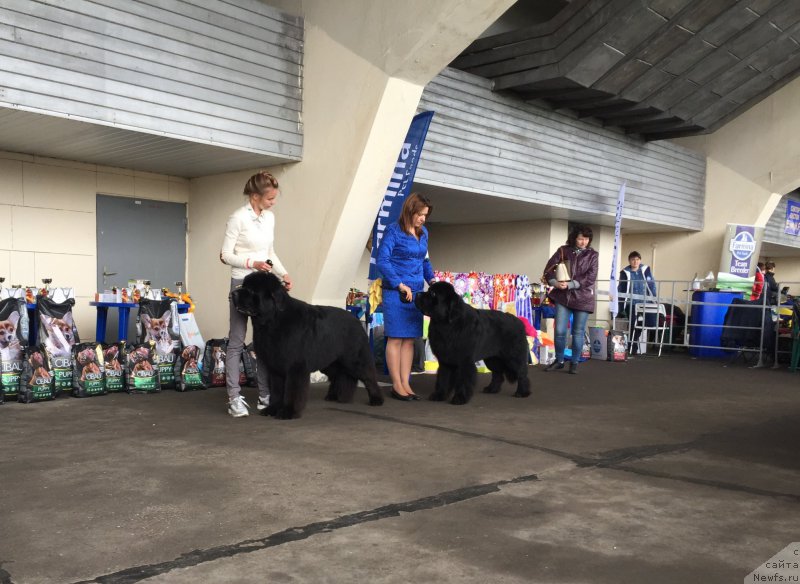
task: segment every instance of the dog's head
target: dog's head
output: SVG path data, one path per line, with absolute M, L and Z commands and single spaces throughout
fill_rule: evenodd
M 415 304 L 422 313 L 430 317 L 432 322 L 450 323 L 463 311 L 466 306 L 463 300 L 456 292 L 452 285 L 446 282 L 436 282 L 430 286 L 427 292 L 422 292 L 417 294 L 415 300 Z
M 44 358 L 42 353 L 38 351 L 33 351 L 35 352 L 30 353 L 29 362 L 34 369 L 44 367 Z
M 169 332 L 168 330 L 171 317 L 171 313 L 167 310 L 159 319 L 146 314 L 142 314 L 141 318 L 147 332 L 148 337 L 154 340 L 160 340 L 169 338 Z
M 119 348 L 115 345 L 111 345 L 105 349 L 104 354 L 104 359 L 108 362 L 116 360 L 118 358 Z
M 271 273 L 261 272 L 255 272 L 246 276 L 242 284 L 231 292 L 230 297 L 235 308 L 241 313 L 251 317 L 258 322 L 267 322 L 276 317 L 279 312 L 283 310 L 288 294 L 281 280 Z
M 76 359 L 81 366 L 85 366 L 90 363 L 94 362 L 96 358 L 95 350 L 91 348 L 87 348 L 80 352 L 76 355 Z
M 7 320 L 0 321 L 0 347 L 6 348 L 17 338 L 16 333 L 20 315 L 18 312 L 13 312 Z
M 146 361 L 150 358 L 151 354 L 150 350 L 146 347 L 139 347 L 134 350 L 128 353 L 129 358 L 132 363 L 137 364 Z
M 43 318 L 46 325 L 51 331 L 59 331 L 67 345 L 71 346 L 75 344 L 73 328 L 72 314 L 68 313 L 62 318 L 50 317 L 45 315 Z
M 194 345 L 188 345 L 182 350 L 181 357 L 184 362 L 196 364 L 199 356 L 199 348 Z

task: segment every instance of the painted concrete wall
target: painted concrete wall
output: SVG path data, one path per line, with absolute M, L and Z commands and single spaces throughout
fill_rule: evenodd
M 435 3 L 415 0 L 399 4 L 352 0 L 342 3 L 315 1 L 279 6 L 304 16 L 306 28 L 304 60 L 304 161 L 273 170 L 281 183 L 282 196 L 276 207 L 276 250 L 295 282 L 295 296 L 318 303 L 340 305 L 356 274 L 357 267 L 409 123 L 415 113 L 424 86 L 511 4 L 514 0 L 442 0 Z M 208 309 L 197 312 L 200 325 L 205 336 L 221 336 L 227 333 L 227 302 L 229 271 L 217 261 L 226 218 L 242 202 L 241 190 L 250 172 L 192 180 L 190 252 L 189 272 L 193 280 L 202 279 L 206 284 L 193 290 L 194 298 Z
M 184 203 L 189 202 L 189 182 L 180 178 L 5 152 L 0 152 L 0 276 L 6 278 L 4 287 L 16 284 L 41 286 L 42 278 L 52 278 L 54 287 L 75 287 L 76 299 L 74 314 L 81 339 L 94 340 L 96 319 L 95 309 L 89 306 L 96 290 L 97 258 L 96 219 L 96 195 L 100 193 L 112 195 Z
M 650 261 L 652 244 L 656 244 L 655 275 L 657 279 L 678 280 L 691 280 L 695 273 L 705 275 L 709 270 L 718 271 L 726 223 L 754 224 L 766 209 L 768 218 L 776 202 L 770 193 L 786 194 L 800 184 L 800 78 L 787 85 L 711 135 L 675 140 L 681 145 L 705 154 L 708 158 L 704 228 L 701 232 L 638 234 L 625 234 L 623 224 L 622 254 L 625 258 L 630 250 L 639 250 L 646 262 Z M 800 260 L 779 259 L 775 262 L 782 264 L 781 278 L 800 281 Z

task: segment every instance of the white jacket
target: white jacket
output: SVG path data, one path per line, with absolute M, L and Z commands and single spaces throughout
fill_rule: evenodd
M 231 266 L 231 278 L 236 279 L 242 279 L 247 275 L 255 270 L 247 266 L 256 261 L 262 261 L 271 260 L 273 264 L 272 272 L 281 279 L 287 272 L 276 254 L 274 248 L 274 234 L 275 216 L 270 210 L 264 210 L 258 216 L 248 202 L 232 214 L 228 219 L 221 251 L 221 258 L 224 263 Z

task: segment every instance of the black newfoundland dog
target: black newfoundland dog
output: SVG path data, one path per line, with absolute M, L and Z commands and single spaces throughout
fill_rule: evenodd
M 330 385 L 326 401 L 352 402 L 358 379 L 364 383 L 368 392 L 370 405 L 381 405 L 384 399 L 377 383 L 374 361 L 363 326 L 354 315 L 341 308 L 312 305 L 291 297 L 277 277 L 268 273 L 258 272 L 246 276 L 242 286 L 231 291 L 231 298 L 238 311 L 251 317 L 253 321 L 255 352 L 268 368 L 270 380 L 270 405 L 261 413 L 281 419 L 299 418 L 307 403 L 311 372 L 319 370 L 328 376 Z
M 435 390 L 429 399 L 444 402 L 453 391 L 452 404 L 466 404 L 472 397 L 477 376 L 475 362 L 482 359 L 492 373 L 490 384 L 482 390 L 486 393 L 499 393 L 504 377 L 518 385 L 514 397 L 526 397 L 530 395 L 527 371 L 529 349 L 523 324 L 516 316 L 492 310 L 478 310 L 466 304 L 449 283 L 437 282 L 430 286 L 429 291 L 416 294 L 415 305 L 426 315 L 430 317 L 429 338 L 432 350 L 439 362 Z

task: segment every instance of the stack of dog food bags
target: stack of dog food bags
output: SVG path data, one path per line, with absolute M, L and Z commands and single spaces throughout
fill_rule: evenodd
M 185 346 L 176 361 L 174 374 L 176 381 L 176 389 L 180 391 L 187 391 L 201 389 L 205 389 L 206 385 L 203 379 L 199 364 L 200 356 L 200 347 L 191 344 Z
M 127 391 L 125 368 L 126 344 L 125 340 L 120 342 L 102 345 L 104 365 L 105 385 L 107 392 L 120 392 Z
M 155 350 L 152 342 L 134 344 L 128 347 L 126 358 L 126 365 L 127 387 L 129 392 L 134 393 L 148 393 L 159 392 L 161 388 L 159 373 L 159 369 L 155 364 Z
M 0 365 L 2 369 L 0 373 L 0 390 L 4 395 L 5 399 L 16 399 L 19 390 L 23 359 L 23 352 L 28 343 L 28 316 L 25 301 L 21 298 L 8 298 L 0 301 Z
M 18 401 L 24 403 L 29 403 L 46 400 L 51 400 L 55 398 L 55 390 L 54 379 L 51 369 L 49 355 L 40 347 L 26 347 L 23 354 L 23 366 L 20 378 L 20 387 Z
M 226 378 L 225 363 L 228 339 L 224 338 L 222 339 L 211 339 L 206 344 L 203 359 L 202 372 L 204 381 L 207 387 L 226 386 Z
M 73 346 L 73 355 L 72 396 L 77 397 L 87 397 L 106 394 L 105 375 L 105 368 L 102 348 L 100 344 L 94 343 L 79 343 Z
M 177 305 L 174 299 L 156 300 L 141 299 L 139 305 L 138 327 L 139 337 L 139 342 L 152 342 L 155 350 L 154 361 L 159 370 L 160 383 L 162 388 L 176 388 L 175 370 L 177 357 L 180 353 L 180 335 L 177 326 Z
M 72 347 L 80 342 L 77 329 L 74 323 L 72 312 L 75 300 L 71 298 L 61 302 L 56 302 L 47 296 L 38 296 L 36 306 L 38 325 L 38 344 L 42 346 L 49 356 L 54 378 L 56 397 L 63 391 L 72 391 Z
M 253 343 L 251 343 L 245 347 L 242 353 L 242 359 L 241 370 L 244 374 L 246 379 L 246 384 L 250 386 L 257 386 L 257 358 L 255 352 Z

